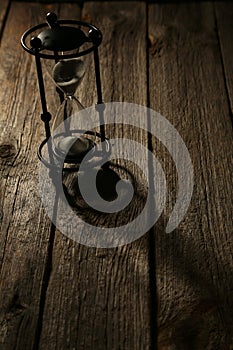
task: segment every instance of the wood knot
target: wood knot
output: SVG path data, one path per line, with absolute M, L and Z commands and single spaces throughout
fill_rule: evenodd
M 3 144 L 1 145 L 0 146 L 0 158 L 9 158 L 15 155 L 16 153 L 16 149 L 14 145 L 12 144 Z
M 153 47 L 154 46 L 156 41 L 155 37 L 151 34 L 148 35 L 148 40 L 149 48 Z

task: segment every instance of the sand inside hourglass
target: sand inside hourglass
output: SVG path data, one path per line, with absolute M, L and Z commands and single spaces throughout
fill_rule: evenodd
M 81 59 L 77 59 L 76 58 L 72 59 L 68 59 L 62 60 L 55 64 L 54 68 L 53 69 L 53 78 L 55 82 L 66 95 L 74 95 L 74 94 L 84 75 L 85 71 L 84 63 Z
M 93 148 L 94 144 L 92 141 L 82 136 L 78 137 L 78 138 L 74 136 L 67 136 L 62 139 L 58 144 L 59 151 L 63 154 L 67 154 L 67 160 L 73 161 L 77 160 L 81 160 L 86 154 L 89 150 Z

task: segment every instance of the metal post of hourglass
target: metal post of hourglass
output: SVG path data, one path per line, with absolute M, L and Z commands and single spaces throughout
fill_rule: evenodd
M 53 169 L 54 162 L 51 143 L 50 140 L 51 133 L 50 126 L 51 114 L 48 112 L 47 107 L 46 97 L 44 83 L 42 70 L 40 57 L 39 54 L 39 50 L 41 45 L 41 41 L 37 37 L 33 37 L 30 42 L 31 45 L 35 52 L 35 57 L 36 65 L 38 80 L 39 89 L 42 108 L 41 120 L 44 122 L 44 126 L 46 138 L 42 144 L 43 147 L 43 143 L 48 143 L 48 147 L 49 161 Z
M 97 109 L 99 114 L 100 126 L 101 138 L 101 142 L 105 142 L 105 135 L 104 116 L 104 106 L 102 98 L 101 78 L 100 75 L 100 64 L 99 59 L 98 48 L 97 46 L 94 50 L 94 56 L 95 74 L 96 78 L 97 98 L 98 96 L 97 105 Z M 91 39 L 96 40 L 102 40 L 102 38 L 97 36 L 95 32 L 91 31 L 90 31 L 89 35 Z

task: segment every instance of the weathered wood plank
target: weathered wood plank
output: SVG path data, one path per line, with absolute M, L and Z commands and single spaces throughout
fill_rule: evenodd
M 224 73 L 225 75 L 227 88 L 229 96 L 231 109 L 231 113 L 233 113 L 233 72 L 232 61 L 231 59 L 233 50 L 232 39 L 233 31 L 232 27 L 233 9 L 233 4 L 230 2 L 225 2 L 221 3 L 217 2 L 213 5 L 215 6 L 216 16 L 217 22 L 216 20 L 217 30 L 218 34 L 220 43 L 222 57 L 223 61 Z
M 20 44 L 20 38 L 25 29 L 35 24 L 40 16 L 43 6 L 38 4 L 12 3 L 3 34 L 0 52 L 1 59 L 0 66 L 0 80 L 1 88 L 0 101 L 1 111 L 0 122 L 1 130 L 0 147 L 1 181 L 0 189 L 1 193 L 1 216 L 0 257 L 1 261 L 0 330 L 0 347 L 5 350 L 16 349 L 32 349 L 37 329 L 41 295 L 43 288 L 43 279 L 46 262 L 50 236 L 50 222 L 44 212 L 38 192 L 38 161 L 36 153 L 39 142 L 43 140 L 43 126 L 40 120 L 41 111 L 36 80 L 34 59 L 24 52 Z
M 1 34 L 4 28 L 4 25 L 7 14 L 7 12 L 10 2 L 10 0 L 1 0 L 0 3 L 0 32 Z
M 156 258 L 159 307 L 159 349 L 229 349 L 233 347 L 232 318 L 233 313 L 232 292 L 232 271 L 233 267 L 232 254 L 233 245 L 232 232 L 232 131 L 227 98 L 227 93 L 225 89 L 218 40 L 216 33 L 213 7 L 211 3 L 184 3 L 180 4 L 149 4 L 149 36 L 151 45 L 149 58 L 150 96 L 151 107 L 165 116 L 176 128 L 184 140 L 189 150 L 194 168 L 195 184 L 192 200 L 187 215 L 177 229 L 169 234 L 165 233 L 166 224 L 176 199 L 177 172 L 171 159 L 164 148 L 153 139 L 154 148 L 165 169 L 169 192 L 164 217 L 156 227 Z
M 102 249 L 88 248 L 71 241 L 57 231 L 55 240 L 53 256 L 53 268 L 47 292 L 40 346 L 40 349 L 68 348 L 79 349 L 150 349 L 150 300 L 147 240 L 145 237 L 125 247 L 113 249 Z M 103 43 L 100 48 L 101 72 L 102 77 L 104 101 L 121 100 L 146 104 L 146 21 L 145 4 L 121 2 L 111 3 L 89 2 L 84 4 L 82 19 L 94 23 L 102 30 L 104 37 Z M 78 94 L 84 105 L 91 105 L 96 102 L 92 61 L 88 61 L 91 65 L 84 78 L 82 88 Z M 123 126 L 120 130 L 108 128 L 108 136 L 127 135 L 133 132 Z M 147 143 L 147 137 L 143 141 L 142 132 L 136 131 L 135 138 L 140 142 Z M 74 5 L 70 9 L 70 18 L 76 18 Z M 101 223 L 102 217 L 93 219 L 96 224 Z

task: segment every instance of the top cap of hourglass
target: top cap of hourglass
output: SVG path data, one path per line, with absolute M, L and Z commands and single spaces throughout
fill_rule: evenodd
M 102 35 L 99 29 L 89 23 L 73 20 L 58 20 L 56 13 L 51 12 L 46 15 L 46 23 L 43 23 L 31 28 L 24 33 L 21 39 L 21 44 L 26 51 L 34 55 L 36 49 L 40 52 L 40 56 L 46 58 L 51 58 L 55 53 L 62 52 L 63 54 L 66 52 L 76 51 L 75 57 L 84 55 L 94 50 L 95 47 L 99 46 L 102 40 Z M 89 43 L 89 47 L 82 51 L 78 49 L 85 43 Z M 28 45 L 26 40 L 29 36 L 31 35 L 30 45 Z M 88 33 L 82 30 L 85 28 L 88 29 Z M 39 28 L 41 31 L 38 35 Z M 46 53 L 42 52 L 46 49 Z
M 37 37 L 41 40 L 42 48 L 53 51 L 70 51 L 79 48 L 84 42 L 89 41 L 85 34 L 81 29 L 69 26 L 61 26 L 58 24 L 57 17 L 55 13 L 48 13 L 46 17 L 47 22 L 49 26 L 49 28 L 42 31 Z

